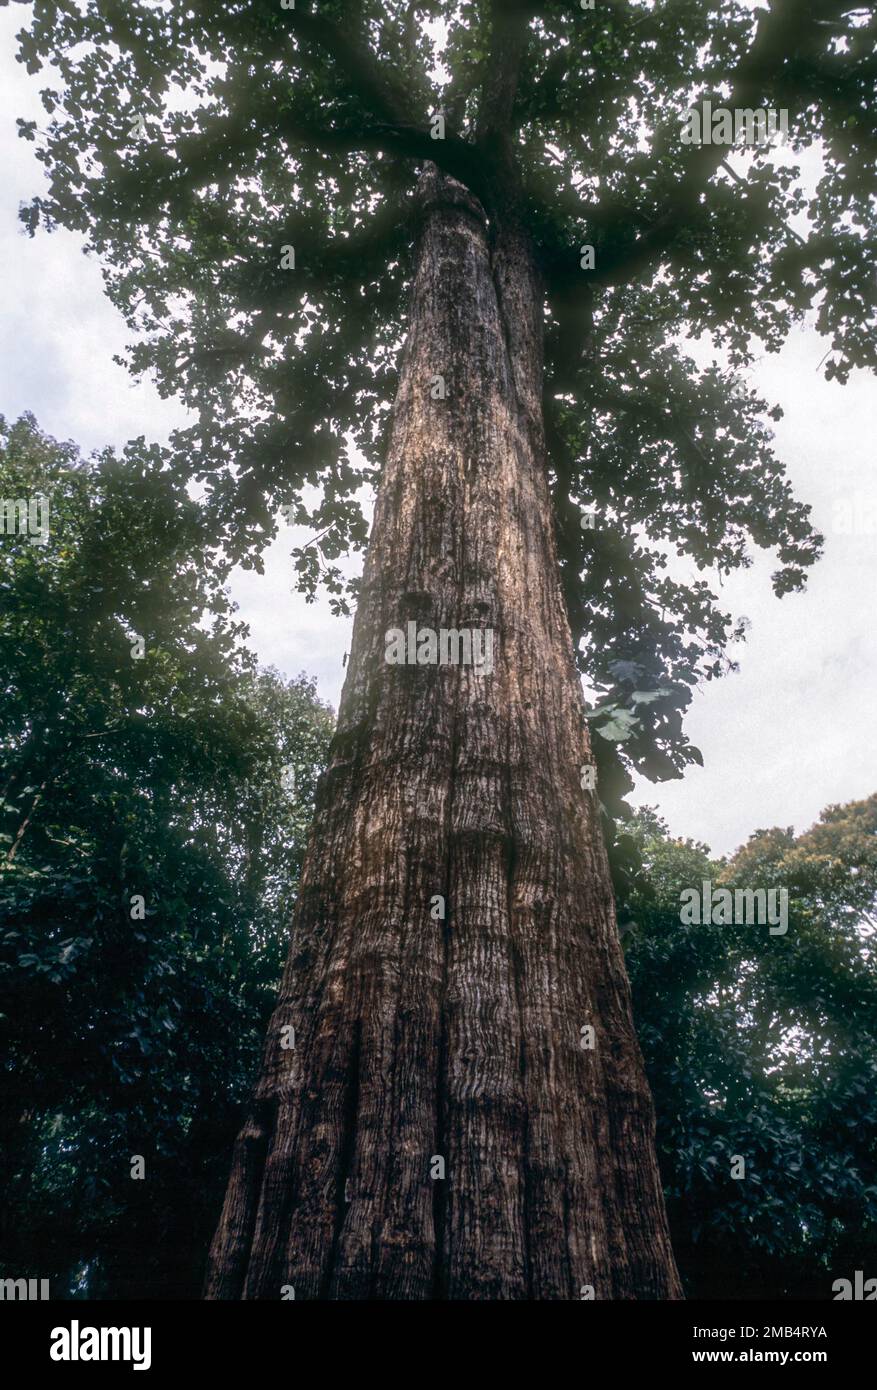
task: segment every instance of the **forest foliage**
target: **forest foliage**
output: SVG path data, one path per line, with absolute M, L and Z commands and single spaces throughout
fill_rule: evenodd
M 27 416 L 0 429 L 0 497 L 46 494 L 51 502 L 49 541 L 5 534 L 0 547 L 2 682 L 0 729 L 4 783 L 0 847 L 0 1151 L 4 1205 L 0 1277 L 50 1277 L 53 1297 L 198 1297 L 206 1250 L 224 1190 L 231 1145 L 253 1080 L 279 976 L 317 775 L 325 760 L 333 719 L 311 682 L 257 670 L 204 537 L 201 513 L 141 441 L 83 460 L 74 446 L 49 440 Z M 877 1233 L 877 795 L 826 812 L 810 831 L 760 830 L 730 860 L 713 860 L 704 845 L 674 840 L 654 812 L 641 811 L 627 828 L 629 860 L 638 864 L 622 926 L 639 1033 L 656 1102 L 659 1150 L 675 1249 L 689 1296 L 829 1296 L 831 1281 L 859 1268 Z M 718 885 L 788 888 L 790 929 L 782 937 L 755 926 L 684 925 L 679 894 L 706 879 Z M 730 1178 L 733 1155 L 746 1158 L 746 1180 Z M 131 1176 L 136 1154 L 146 1161 L 143 1179 Z M 144 639 L 144 657 L 131 656 L 135 633 Z
M 260 567 L 282 509 L 321 538 L 292 557 L 305 593 L 324 583 L 339 610 L 350 597 L 338 561 L 367 540 L 363 485 L 377 484 L 395 387 L 417 227 L 413 190 L 426 159 L 468 185 L 493 219 L 511 203 L 526 223 L 546 290 L 544 415 L 563 585 L 581 669 L 601 698 L 590 718 L 603 802 L 615 815 L 633 770 L 668 779 L 699 758 L 683 727 L 693 688 L 726 672 L 740 626 L 716 592 L 722 579 L 771 551 L 778 596 L 801 587 L 822 546 L 805 503 L 794 497 L 770 432 L 780 410 L 759 395 L 756 361 L 806 319 L 825 336 L 830 380 L 877 365 L 874 199 L 877 188 L 874 11 L 842 0 L 774 0 L 765 8 L 697 0 L 538 2 L 354 0 L 175 4 L 40 2 L 20 38 L 20 61 L 40 79 L 45 121 L 20 120 L 48 179 L 21 216 L 27 230 L 70 228 L 101 259 L 109 295 L 132 330 L 128 364 L 194 413 L 164 451 L 139 440 L 86 461 L 24 420 L 2 427 L 2 497 L 50 493 L 53 525 L 47 546 L 3 535 L 0 730 L 4 769 L 0 955 L 5 1197 L 3 1273 L 53 1277 L 55 1295 L 194 1294 L 281 959 L 317 770 L 332 724 L 311 683 L 258 671 L 223 587 L 231 562 Z M 874 798 L 829 811 L 811 832 L 760 831 L 726 864 L 641 813 L 613 849 L 637 1019 L 658 1111 L 660 1152 L 676 1248 L 689 1295 L 768 1289 L 827 1296 L 828 1274 L 849 1274 L 875 1227 Z M 720 880 L 789 887 L 788 935 L 679 923 L 679 888 Z M 686 148 L 679 136 L 687 110 L 703 99 L 790 111 L 785 151 Z M 426 23 L 447 18 L 440 64 Z M 728 1157 L 749 1154 L 747 1181 L 730 1179 Z M 823 163 L 815 184 L 801 173 L 814 149 Z M 130 1178 L 131 1155 L 145 1156 L 147 1178 Z M 594 271 L 582 267 L 582 244 L 594 246 Z
M 163 1297 L 196 1290 L 243 1096 L 252 1082 L 282 964 L 316 778 L 322 767 L 333 721 L 311 682 L 257 669 L 203 534 L 200 510 L 160 468 L 143 440 L 82 460 L 74 446 L 48 440 L 28 417 L 0 429 L 0 497 L 49 497 L 49 542 L 9 533 L 0 537 L 0 637 L 4 671 L 0 695 L 0 867 L 0 1012 L 5 1273 L 38 1266 L 58 1297 L 65 1287 L 96 1297 L 128 1291 Z M 130 1177 L 135 1154 L 145 1159 L 145 1179 Z

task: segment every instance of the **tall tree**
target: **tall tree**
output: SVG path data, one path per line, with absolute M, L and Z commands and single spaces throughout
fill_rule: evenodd
M 335 558 L 366 535 L 355 489 L 381 476 L 335 743 L 318 799 L 288 965 L 250 1118 L 241 1135 L 207 1282 L 210 1296 L 360 1298 L 663 1298 L 679 1296 L 654 1154 L 652 1105 L 633 1028 L 601 822 L 627 778 L 611 744 L 655 776 L 674 776 L 695 756 L 680 726 L 693 682 L 719 674 L 732 625 L 704 580 L 684 583 L 667 572 L 674 549 L 723 574 L 748 562 L 747 540 L 778 550 L 777 593 L 799 587 L 819 545 L 773 454 L 759 397 L 716 365 L 698 372 L 678 337 L 707 331 L 745 369 L 759 339 L 772 350 L 811 305 L 831 340 L 830 374 L 875 362 L 872 236 L 866 219 L 876 186 L 872 19 L 842 0 L 772 0 L 766 10 L 688 0 L 655 4 L 377 3 L 162 7 L 64 2 L 39 9 L 21 52 L 32 69 L 53 56 L 62 81 L 44 93 L 49 190 L 23 216 L 80 229 L 106 262 L 110 294 L 146 337 L 130 358 L 198 411 L 198 424 L 176 436 L 177 468 L 207 483 L 219 540 L 233 556 L 255 555 L 282 504 L 321 533 L 295 557 L 305 587 L 323 578 L 344 604 Z M 726 147 L 682 141 L 685 112 L 704 97 L 733 108 L 787 108 L 793 149 L 823 139 L 827 175 L 808 201 L 794 171 L 756 147 L 737 171 Z M 411 623 L 426 633 L 477 628 L 494 643 L 482 665 L 433 664 L 427 635 L 417 665 L 387 662 L 386 635 Z M 576 658 L 607 697 L 587 727 Z M 441 65 L 422 17 L 444 18 Z M 599 761 L 601 800 L 582 771 Z M 805 209 L 812 225 L 805 238 L 790 223 Z

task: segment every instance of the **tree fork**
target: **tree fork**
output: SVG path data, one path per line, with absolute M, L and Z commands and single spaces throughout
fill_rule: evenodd
M 513 222 L 489 227 L 481 205 L 461 185 L 428 165 L 419 185 L 421 219 L 407 339 L 335 738 L 318 794 L 289 955 L 251 1111 L 237 1141 L 228 1191 L 207 1267 L 206 1298 L 274 1299 L 290 1284 L 299 1299 L 577 1299 L 588 1285 L 599 1300 L 680 1298 L 654 1147 L 653 1108 L 636 1039 L 596 795 L 580 787 L 581 766 L 591 762 L 583 699 L 559 582 L 541 415 L 543 294 L 531 249 Z M 385 660 L 386 633 L 412 621 L 428 629 L 492 630 L 493 671 L 463 664 L 390 665 Z M 437 895 L 446 901 L 444 921 L 429 912 Z M 447 384 L 444 400 L 429 389 L 437 375 Z M 280 1045 L 287 1027 L 295 1028 L 295 1050 Z M 594 1048 L 581 1046 L 585 1026 L 595 1029 Z

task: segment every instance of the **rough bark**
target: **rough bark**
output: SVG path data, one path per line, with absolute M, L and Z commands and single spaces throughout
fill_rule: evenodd
M 208 1264 L 208 1298 L 276 1299 L 291 1284 L 298 1299 L 577 1299 L 589 1284 L 598 1299 L 679 1298 L 653 1142 L 653 1108 L 635 1035 L 595 794 L 580 787 L 580 767 L 591 762 L 581 689 L 559 585 L 541 418 L 542 292 L 525 236 L 510 219 L 497 231 L 463 186 L 429 168 L 421 181 L 422 222 L 408 336 L 330 765 L 320 786 L 286 969 L 251 1112 L 236 1145 L 229 1188 Z M 462 665 L 388 665 L 384 634 L 412 620 L 429 629 L 493 629 L 493 672 Z M 447 399 L 433 399 L 429 386 L 438 373 L 446 379 Z M 295 1051 L 281 1047 L 281 1029 L 295 1027 Z M 447 902 L 444 921 L 429 913 L 436 894 Z M 433 1156 L 445 1159 L 446 1178 L 430 1177 Z M 583 1026 L 596 1029 L 594 1050 L 581 1047 Z

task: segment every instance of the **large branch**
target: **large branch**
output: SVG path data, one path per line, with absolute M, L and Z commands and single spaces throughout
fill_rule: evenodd
M 320 50 L 344 77 L 347 90 L 354 94 L 377 121 L 393 126 L 404 126 L 417 124 L 414 112 L 410 109 L 406 91 L 391 69 L 377 60 L 367 43 L 357 41 L 354 33 L 313 12 L 306 0 L 300 0 L 297 8 L 283 13 L 284 27 L 304 44 Z
M 658 216 L 641 235 L 630 235 L 636 224 L 629 212 L 616 212 L 603 221 L 599 207 L 590 221 L 600 228 L 604 249 L 591 283 L 613 284 L 627 281 L 641 270 L 655 263 L 673 244 L 680 232 L 691 225 L 706 187 L 726 156 L 725 146 L 718 144 L 691 147 L 681 178 Z M 824 39 L 823 21 L 856 8 L 846 0 L 769 0 L 770 8 L 761 14 L 751 46 L 740 62 L 733 77 L 731 94 L 727 99 L 714 95 L 713 99 L 727 109 L 756 109 L 762 106 L 765 91 L 780 83 L 787 63 L 802 50 Z M 658 161 L 673 155 L 666 138 L 654 151 Z
M 282 12 L 283 25 L 273 24 L 261 33 L 261 56 L 268 62 L 288 60 L 290 35 L 304 48 L 314 49 L 338 73 L 338 91 L 357 100 L 363 113 L 335 125 L 315 120 L 312 111 L 287 100 L 281 109 L 268 93 L 252 83 L 242 85 L 242 96 L 223 120 L 213 122 L 211 128 L 181 140 L 172 155 L 164 148 L 144 147 L 115 180 L 115 194 L 133 198 L 138 187 L 157 197 L 165 190 L 179 199 L 198 187 L 234 172 L 236 157 L 259 148 L 275 131 L 292 144 L 330 153 L 382 152 L 417 161 L 430 160 L 481 197 L 488 197 L 489 160 L 476 146 L 448 132 L 444 139 L 433 139 L 422 116 L 411 107 L 406 90 L 391 68 L 377 59 L 367 43 L 335 23 L 311 11 L 307 0 L 300 0 L 297 9 Z M 120 45 L 125 43 L 125 32 L 110 20 L 109 26 Z M 242 26 L 253 24 L 249 11 L 239 19 Z M 251 37 L 244 26 L 240 34 L 241 47 Z M 235 15 L 228 19 L 229 34 L 235 36 Z
M 289 105 L 283 110 L 257 90 L 248 90 L 235 108 L 209 128 L 179 141 L 172 152 L 161 146 L 145 146 L 113 180 L 112 198 L 130 206 L 144 194 L 154 205 L 169 197 L 178 204 L 199 188 L 233 175 L 242 155 L 258 150 L 273 133 L 287 140 L 294 154 L 296 148 L 307 148 L 333 154 L 377 151 L 420 162 L 430 160 L 485 199 L 488 192 L 489 161 L 474 145 L 451 135 L 440 141 L 416 125 L 366 120 L 337 126 L 315 123 L 311 117 Z
M 360 42 L 349 32 L 305 7 L 286 13 L 287 28 L 303 43 L 316 48 L 336 67 L 347 88 L 369 112 L 370 120 L 359 129 L 343 128 L 318 132 L 310 125 L 307 130 L 293 124 L 288 131 L 325 148 L 380 150 L 419 161 L 430 160 L 446 173 L 466 184 L 479 197 L 489 196 L 489 161 L 471 144 L 447 132 L 444 139 L 433 139 L 421 114 L 412 108 L 407 91 L 389 66 L 378 61 L 367 43 Z M 526 8 L 519 0 L 506 0 L 505 5 L 495 0 L 494 8 L 502 13 L 496 21 L 507 41 L 521 22 L 526 31 L 526 18 L 518 22 L 517 12 Z M 505 73 L 511 66 L 514 71 L 508 113 L 517 82 L 517 61 L 505 57 L 499 67 Z M 504 97 L 497 93 L 496 113 L 500 117 L 505 111 Z
M 490 9 L 491 34 L 489 51 L 486 59 L 476 126 L 477 139 L 480 145 L 487 147 L 509 141 L 512 115 L 519 79 L 520 67 L 527 40 L 529 21 L 535 7 L 526 0 L 491 0 Z
M 600 251 L 595 269 L 583 277 L 577 258 L 564 243 L 545 247 L 545 275 L 552 307 L 559 324 L 559 382 L 562 386 L 577 360 L 589 332 L 596 287 L 625 284 L 641 272 L 656 265 L 672 250 L 680 234 L 697 222 L 704 192 L 728 153 L 725 145 L 692 146 L 678 180 L 658 215 L 650 219 L 613 198 L 580 213 Z M 733 75 L 731 96 L 714 98 L 725 108 L 760 108 L 766 91 L 781 84 L 788 61 L 820 42 L 824 44 L 823 20 L 856 9 L 848 0 L 770 0 L 770 9 L 761 13 L 752 42 Z M 657 162 L 678 158 L 669 133 L 653 150 Z

